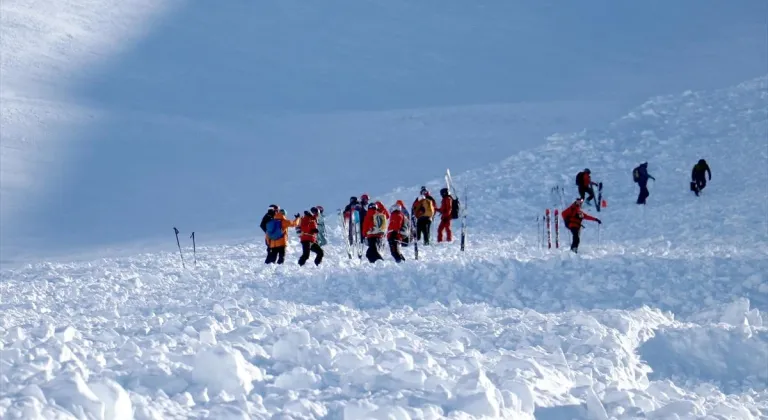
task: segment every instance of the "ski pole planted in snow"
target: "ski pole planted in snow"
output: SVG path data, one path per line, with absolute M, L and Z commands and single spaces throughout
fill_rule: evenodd
M 179 230 L 175 227 L 173 228 L 175 233 L 177 244 L 180 254 L 183 268 L 185 268 L 185 262 L 184 264 L 183 254 L 181 250 L 179 239 L 178 234 L 179 236 Z
M 195 236 L 195 232 L 192 232 L 191 236 L 189 237 L 192 239 L 193 245 L 193 250 L 194 266 L 196 266 L 196 251 Z

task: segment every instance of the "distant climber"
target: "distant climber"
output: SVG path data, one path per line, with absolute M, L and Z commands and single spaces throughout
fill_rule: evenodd
M 692 170 L 691 180 L 691 189 L 698 197 L 702 190 L 706 187 L 707 183 L 707 175 L 710 182 L 711 180 L 711 171 L 705 159 L 700 159 L 694 166 Z
M 412 205 L 412 209 L 411 213 L 416 222 L 417 232 L 417 236 L 415 240 L 419 240 L 423 237 L 423 241 L 424 245 L 429 245 L 431 225 L 437 207 L 435 199 L 430 195 L 426 187 L 422 186 L 420 191 L 420 195 L 416 198 Z
M 440 193 L 442 198 L 440 207 L 436 210 L 441 214 L 437 232 L 437 239 L 438 243 L 443 242 L 444 233 L 447 242 L 451 242 L 452 238 L 451 223 L 452 217 L 453 199 L 449 193 L 448 188 L 441 188 Z
M 647 170 L 648 162 L 644 162 L 637 167 L 633 171 L 633 180 L 639 185 L 640 189 L 639 194 L 637 200 L 637 204 L 646 205 L 646 200 L 650 194 L 647 185 L 649 179 L 653 179 L 655 182 L 655 178 L 649 174 Z
M 311 252 L 315 253 L 314 265 L 319 265 L 322 261 L 324 254 L 323 250 L 318 243 L 318 235 L 320 232 L 318 228 L 318 217 L 319 211 L 315 206 L 309 211 L 305 211 L 303 216 L 296 214 L 296 218 L 300 220 L 299 224 L 301 228 L 300 241 L 302 248 L 302 254 L 298 261 L 299 266 L 303 266 L 309 258 Z
M 577 253 L 580 242 L 580 232 L 583 220 L 587 220 L 594 221 L 600 224 L 602 223 L 600 219 L 594 217 L 586 213 L 581 209 L 584 202 L 583 198 L 580 197 L 575 200 L 573 204 L 563 211 L 561 215 L 567 228 L 572 232 L 572 243 L 570 248 L 572 252 Z

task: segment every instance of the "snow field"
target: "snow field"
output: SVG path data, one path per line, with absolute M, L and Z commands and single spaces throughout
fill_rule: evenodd
M 57 418 L 160 418 L 179 417 L 226 418 L 532 418 L 540 419 L 587 418 L 715 418 L 758 419 L 768 414 L 768 332 L 763 319 L 768 306 L 768 246 L 764 198 L 766 152 L 762 140 L 768 135 L 766 77 L 730 89 L 657 98 L 602 131 L 553 136 L 546 146 L 532 153 L 524 152 L 489 168 L 453 176 L 459 187 L 469 187 L 470 239 L 468 250 L 461 254 L 456 244 L 421 247 L 421 259 L 396 264 L 389 259 L 374 265 L 348 259 L 340 245 L 328 246 L 323 266 L 297 267 L 298 245 L 294 238 L 284 266 L 264 266 L 260 233 L 252 243 L 198 246 L 198 267 L 191 267 L 189 246 L 184 248 L 188 269 L 182 269 L 176 251 L 66 263 L 44 262 L 0 272 L 0 417 Z M 603 244 L 597 248 L 594 225 L 588 225 L 578 256 L 564 249 L 547 251 L 535 248 L 535 216 L 551 203 L 548 184 L 561 183 L 571 190 L 572 177 L 587 165 L 605 185 L 609 207 L 601 213 Z M 646 208 L 637 208 L 629 171 L 645 159 L 657 180 Z M 690 168 L 705 150 L 714 178 L 699 200 L 686 191 Z M 332 244 L 340 241 L 331 205 L 326 205 Z M 418 186 L 380 197 L 388 204 L 414 190 Z M 426 184 L 436 191 L 440 183 Z

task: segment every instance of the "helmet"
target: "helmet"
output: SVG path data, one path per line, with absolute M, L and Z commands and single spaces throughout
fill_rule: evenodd
M 579 203 L 577 204 L 582 205 L 584 201 L 584 199 L 580 197 L 578 197 L 575 201 L 575 203 Z
M 323 212 L 324 214 L 324 210 L 323 206 L 318 205 L 318 206 L 314 207 L 318 210 L 318 212 L 322 214 Z
M 369 208 L 367 209 L 377 209 L 377 207 L 375 203 L 369 203 L 367 207 Z
M 446 196 L 450 193 L 449 192 L 448 188 L 442 188 L 440 191 L 441 196 Z
M 405 203 L 401 200 L 397 200 L 396 205 L 400 206 L 401 208 L 405 208 Z
M 589 168 L 585 168 L 583 172 L 588 173 L 586 174 L 591 174 L 591 170 Z
M 350 196 L 350 203 L 356 203 L 358 200 L 356 196 L 352 196 L 351 198 Z
M 314 214 L 318 214 L 319 211 L 317 207 L 312 207 L 310 210 L 311 213 Z
M 701 159 L 697 162 L 701 165 L 707 164 L 706 163 L 705 159 Z

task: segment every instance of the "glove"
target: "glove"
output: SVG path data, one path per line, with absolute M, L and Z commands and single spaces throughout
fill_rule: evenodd
M 301 217 L 299 213 L 297 213 L 293 216 L 296 218 L 300 218 Z
M 600 219 L 596 219 L 596 221 L 598 224 L 602 224 L 601 220 Z

